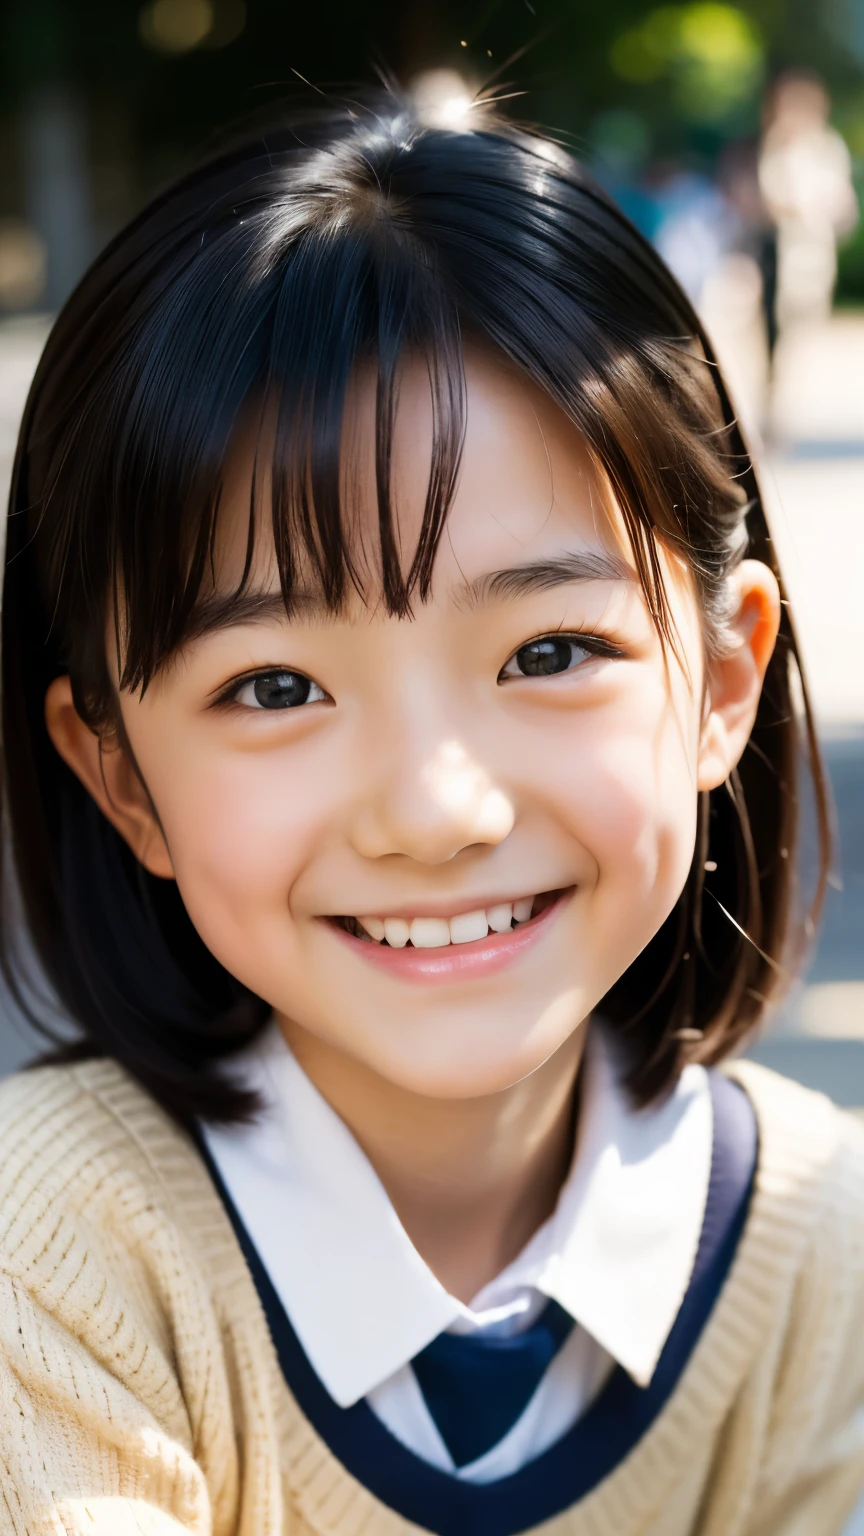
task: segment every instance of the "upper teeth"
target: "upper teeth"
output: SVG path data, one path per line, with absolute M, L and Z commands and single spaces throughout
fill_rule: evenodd
M 470 942 L 485 938 L 490 930 L 501 933 L 509 931 L 513 920 L 523 923 L 530 918 L 534 900 L 533 895 L 513 902 L 498 903 L 488 908 L 459 914 L 449 919 L 443 918 L 417 917 L 410 921 L 400 918 L 361 917 L 357 920 L 371 938 L 379 942 L 385 939 L 391 947 L 402 948 L 410 941 L 416 948 L 431 948 Z

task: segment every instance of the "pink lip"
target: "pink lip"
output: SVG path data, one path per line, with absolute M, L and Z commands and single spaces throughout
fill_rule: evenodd
M 416 949 L 410 946 L 399 949 L 357 938 L 334 923 L 327 923 L 330 931 L 356 954 L 402 980 L 421 983 L 451 982 L 479 978 L 496 974 L 534 945 L 574 892 L 571 888 L 538 914 L 505 934 L 489 933 L 486 938 L 461 945 L 452 945 L 438 949 Z

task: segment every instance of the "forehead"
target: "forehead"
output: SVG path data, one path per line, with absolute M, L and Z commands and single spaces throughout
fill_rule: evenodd
M 542 390 L 503 361 L 484 351 L 467 349 L 464 356 L 465 432 L 457 485 L 435 559 L 432 599 L 461 592 L 484 572 L 579 551 L 592 552 L 629 564 L 623 519 L 604 474 L 594 462 L 577 428 Z M 242 579 L 248 555 L 250 506 L 255 505 L 256 535 L 248 584 L 255 590 L 278 590 L 279 582 L 271 521 L 274 420 L 266 415 L 247 422 L 237 434 L 226 462 L 214 572 L 217 591 L 234 591 Z M 380 589 L 379 522 L 376 476 L 376 374 L 372 365 L 357 373 L 347 397 L 338 467 L 343 535 L 355 574 L 354 601 L 374 605 Z M 417 545 L 429 490 L 435 423 L 428 370 L 422 360 L 410 360 L 401 368 L 390 454 L 390 482 L 400 563 L 406 574 Z M 299 586 L 315 588 L 310 560 L 299 558 Z

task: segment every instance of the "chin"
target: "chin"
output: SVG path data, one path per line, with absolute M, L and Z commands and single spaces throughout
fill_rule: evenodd
M 458 1101 L 492 1096 L 504 1092 L 536 1070 L 543 1063 L 532 1059 L 529 1063 L 524 1060 L 486 1063 L 473 1070 L 458 1063 L 443 1064 L 439 1067 L 426 1064 L 416 1067 L 400 1064 L 382 1074 L 397 1086 L 416 1095 L 429 1098 Z
M 423 1050 L 386 1050 L 362 1055 L 377 1073 L 404 1090 L 424 1097 L 458 1100 L 478 1098 L 505 1092 L 540 1068 L 552 1056 L 571 1038 L 589 1012 L 573 1009 L 574 994 L 568 994 L 554 1002 L 539 1019 L 534 1019 L 508 1040 L 506 1026 L 473 1032 L 469 1025 L 458 1032 L 448 1030 L 444 1039 L 439 1028 Z

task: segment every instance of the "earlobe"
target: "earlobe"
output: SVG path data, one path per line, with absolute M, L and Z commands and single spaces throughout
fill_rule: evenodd
M 780 620 L 780 594 L 777 581 L 771 569 L 760 561 L 748 560 L 742 563 L 730 578 L 735 585 L 738 601 L 736 613 L 730 624 L 731 635 L 729 649 L 709 666 L 705 716 L 700 741 L 697 786 L 700 790 L 710 790 L 722 784 L 736 766 L 744 751 L 755 720 L 764 677 L 776 643 Z
M 175 878 L 168 847 L 146 790 L 131 759 L 118 741 L 104 742 L 81 717 L 74 705 L 70 677 L 64 676 L 54 680 L 46 691 L 45 716 L 47 730 L 55 749 L 79 779 L 106 817 L 126 841 L 141 864 L 152 874 L 161 878 Z

